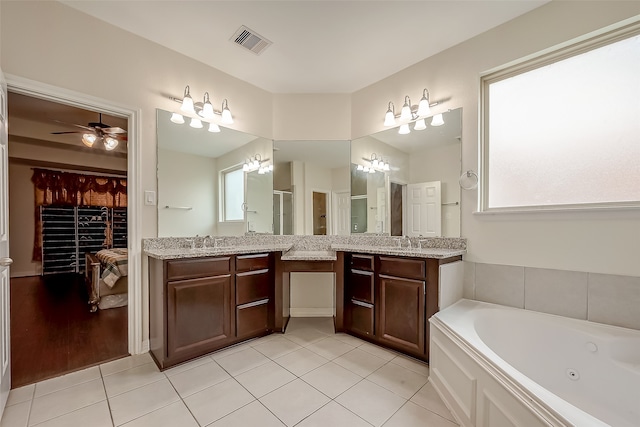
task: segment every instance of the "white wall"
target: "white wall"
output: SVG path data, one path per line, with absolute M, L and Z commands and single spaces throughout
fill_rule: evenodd
M 322 317 L 334 315 L 334 273 L 291 273 L 291 299 L 290 304 L 292 317 Z
M 337 192 L 350 191 L 350 166 L 346 166 L 341 168 L 335 168 L 331 170 L 332 176 L 331 187 L 332 185 L 332 191 Z
M 163 149 L 158 149 L 158 164 L 171 164 L 171 167 L 159 168 L 158 179 L 158 187 L 162 189 L 158 193 L 158 237 L 175 237 L 216 235 L 217 214 L 218 176 L 215 163 L 215 159 L 207 157 Z M 166 206 L 177 207 L 190 207 L 192 210 L 174 209 L 167 209 Z
M 351 140 L 351 96 L 347 94 L 273 94 L 273 136 L 275 140 Z
M 432 101 L 449 98 L 445 103 L 433 108 L 435 113 L 459 107 L 463 108 L 462 118 L 463 170 L 478 168 L 478 105 L 481 74 L 492 69 L 599 29 L 640 13 L 640 2 L 551 2 L 520 17 L 414 65 L 398 73 L 353 94 L 352 99 L 352 137 L 356 138 L 383 130 L 384 111 L 389 100 L 397 102 L 407 95 L 414 96 L 425 87 L 429 89 Z M 477 191 L 462 191 L 462 236 L 468 239 L 467 261 L 639 276 L 638 245 L 640 238 L 640 222 L 636 213 L 626 212 L 596 212 L 553 214 L 549 213 L 510 215 L 476 215 Z

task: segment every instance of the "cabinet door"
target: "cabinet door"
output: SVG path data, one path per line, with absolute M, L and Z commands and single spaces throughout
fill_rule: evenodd
M 167 286 L 167 358 L 176 358 L 203 353 L 221 347 L 235 335 L 232 325 L 233 318 L 232 311 L 232 279 L 230 274 L 220 276 L 169 282 Z
M 381 343 L 422 356 L 425 350 L 425 281 L 415 280 L 383 275 L 379 275 L 379 285 L 380 297 L 376 304 L 379 311 L 379 321 L 377 331 L 377 336 Z

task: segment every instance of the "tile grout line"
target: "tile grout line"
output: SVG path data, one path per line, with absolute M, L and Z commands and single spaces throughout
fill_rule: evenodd
M 195 416 L 191 410 L 191 409 L 184 400 L 184 399 L 177 390 L 173 384 L 168 376 L 163 371 L 163 373 L 176 393 L 178 397 L 189 413 L 195 422 L 199 427 L 203 427 L 202 426 Z M 189 370 L 191 369 L 184 371 L 185 372 Z
M 107 394 L 105 382 L 104 384 L 104 376 L 102 375 L 102 371 L 100 367 L 99 368 L 100 376 L 103 387 L 108 408 L 109 412 L 109 416 L 111 420 L 111 424 L 115 427 L 115 422 L 113 418 L 113 414 L 111 408 L 109 399 Z

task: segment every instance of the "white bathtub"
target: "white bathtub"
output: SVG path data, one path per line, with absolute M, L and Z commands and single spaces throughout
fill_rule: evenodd
M 430 359 L 432 383 L 463 426 L 575 426 L 580 427 L 603 426 L 640 427 L 640 331 L 633 330 L 469 300 L 462 300 L 431 317 L 431 352 Z

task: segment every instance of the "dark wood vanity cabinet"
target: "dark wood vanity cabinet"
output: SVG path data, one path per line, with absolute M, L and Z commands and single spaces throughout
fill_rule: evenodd
M 271 253 L 252 255 L 224 256 L 168 260 L 149 259 L 150 283 L 150 350 L 159 367 L 163 369 L 246 339 L 269 333 L 273 295 L 273 263 Z
M 375 304 L 374 267 L 374 256 L 368 255 L 351 254 L 347 257 L 348 267 L 346 270 L 347 277 L 345 283 L 349 285 L 345 287 L 344 318 L 345 328 L 353 334 L 367 338 L 372 338 L 375 334 Z
M 345 283 L 344 287 L 345 303 L 345 331 L 378 344 L 403 352 L 424 360 L 428 360 L 428 349 L 429 331 L 427 321 L 438 309 L 438 298 L 439 268 L 441 264 L 459 260 L 459 256 L 444 260 L 431 258 L 413 258 L 393 256 L 357 254 L 345 255 Z

